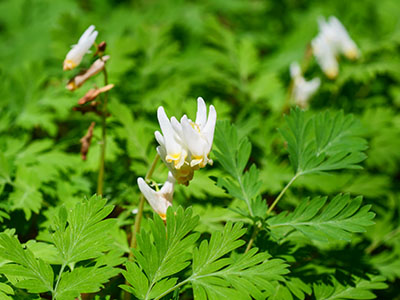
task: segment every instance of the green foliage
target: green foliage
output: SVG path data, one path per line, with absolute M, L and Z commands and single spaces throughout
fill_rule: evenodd
M 180 207 L 174 216 L 173 209 L 168 209 L 167 216 L 168 222 L 166 228 L 160 217 L 155 216 L 154 221 L 150 223 L 151 233 L 148 233 L 143 230 L 138 237 L 138 250 L 134 251 L 138 265 L 130 262 L 127 265 L 127 272 L 123 272 L 126 279 L 134 288 L 124 285 L 122 287 L 133 294 L 140 299 L 152 299 L 157 297 L 175 285 L 177 278 L 169 277 L 179 272 L 189 265 L 190 253 L 189 251 L 199 237 L 199 235 L 191 232 L 196 226 L 198 222 L 198 217 L 193 217 L 191 208 L 185 211 Z M 140 278 L 140 284 L 136 283 L 136 278 Z M 146 275 L 144 277 L 143 271 Z
M 303 200 L 299 206 L 292 212 L 283 212 L 278 215 L 268 219 L 267 224 L 273 235 L 282 236 L 289 234 L 291 229 L 299 231 L 311 239 L 322 241 L 327 241 L 331 239 L 335 239 L 351 241 L 351 233 L 362 232 L 366 231 L 364 227 L 375 224 L 372 220 L 375 216 L 374 212 L 370 212 L 371 205 L 361 206 L 362 202 L 362 197 L 357 197 L 352 200 L 349 194 L 345 195 L 338 195 L 327 203 L 328 197 L 316 197 L 311 200 L 307 199 Z
M 142 231 L 138 239 L 138 249 L 134 251 L 135 255 L 135 262 L 128 262 L 126 266 L 127 270 L 122 272 L 126 279 L 132 286 L 122 285 L 123 289 L 133 294 L 140 299 L 159 299 L 185 284 L 191 283 L 195 299 L 214 299 L 226 295 L 234 297 L 247 298 L 253 297 L 262 298 L 264 292 L 272 291 L 274 282 L 283 278 L 282 276 L 288 272 L 282 260 L 276 259 L 270 259 L 270 255 L 266 253 L 258 253 L 255 248 L 245 254 L 232 256 L 231 252 L 243 245 L 244 241 L 240 239 L 246 231 L 240 223 L 235 224 L 227 223 L 222 232 L 217 231 L 212 234 L 209 241 L 203 240 L 200 245 L 191 251 L 199 235 L 191 232 L 197 224 L 198 218 L 192 216 L 192 212 L 190 208 L 184 211 L 181 207 L 175 212 L 169 207 L 167 214 L 167 226 L 165 227 L 160 217 L 156 215 L 150 224 L 151 232 Z M 171 277 L 189 266 L 192 259 L 192 266 L 191 275 L 179 283 L 177 277 Z M 232 257 L 225 257 L 230 253 Z
M 230 195 L 243 201 L 247 204 L 248 210 L 248 215 L 251 219 L 264 217 L 267 209 L 266 204 L 258 196 L 257 198 L 262 183 L 259 179 L 259 172 L 257 168 L 254 164 L 246 171 L 245 171 L 251 152 L 251 144 L 245 136 L 239 140 L 237 130 L 235 126 L 226 121 L 218 121 L 216 127 L 214 144 L 218 148 L 214 152 L 218 161 L 222 166 L 232 177 L 218 177 L 218 185 L 227 189 Z
M 383 282 L 386 279 L 382 276 L 373 276 L 370 278 L 354 278 L 353 282 L 349 284 L 343 284 L 334 278 L 331 284 L 314 284 L 314 292 L 317 299 L 333 300 L 336 299 L 374 299 L 375 295 L 370 291 L 376 289 L 384 289 L 388 286 Z
M 282 260 L 276 259 L 269 259 L 270 255 L 266 253 L 257 253 L 257 249 L 255 248 L 244 254 L 227 258 L 223 258 L 226 254 L 239 247 L 244 244 L 242 240 L 238 240 L 245 232 L 240 223 L 234 225 L 227 223 L 223 232 L 214 232 L 211 237 L 208 243 L 205 239 L 193 253 L 193 267 L 192 274 L 189 279 L 193 286 L 193 290 L 195 299 L 217 299 L 224 296 L 240 299 L 263 298 L 263 292 L 270 293 L 273 288 L 273 282 L 282 278 L 288 271 Z
M 334 113 L 330 112 L 321 113 L 311 117 L 307 116 L 305 112 L 295 108 L 285 119 L 288 128 L 280 131 L 286 140 L 292 166 L 297 176 L 308 174 L 344 169 L 360 169 L 359 163 L 367 157 L 362 151 L 367 148 L 366 141 L 356 135 L 358 124 L 350 114 L 346 116 L 341 112 Z
M 50 292 L 54 299 L 73 299 L 83 293 L 90 293 L 99 291 L 102 285 L 110 279 L 118 274 L 119 270 L 113 268 L 114 264 L 100 261 L 104 256 L 103 251 L 111 250 L 109 234 L 116 221 L 112 219 L 103 220 L 113 211 L 113 206 L 106 205 L 106 200 L 94 195 L 92 198 L 76 205 L 74 209 L 67 211 L 64 206 L 59 208 L 58 215 L 54 217 L 50 235 L 51 245 L 44 243 L 28 243 L 26 248 L 21 245 L 16 236 L 5 232 L 0 234 L 0 257 L 6 260 L 5 264 L 0 266 L 0 270 L 15 287 L 25 289 L 30 293 L 41 293 Z M 100 258 L 94 266 L 83 265 L 78 267 L 78 261 Z M 51 264 L 62 264 L 57 280 Z M 53 260 L 48 255 L 54 255 Z M 118 256 L 112 260 L 119 260 Z M 68 266 L 70 271 L 64 270 Z
M 8 300 L 12 300 L 12 295 L 14 295 L 14 292 L 12 288 L 8 285 L 0 282 L 0 295 L 1 299 Z
M 82 203 L 78 203 L 72 211 L 68 212 L 65 207 L 61 207 L 58 212 L 58 215 L 54 217 L 52 228 L 54 232 L 51 236 L 51 240 L 59 252 L 63 264 L 66 265 L 77 262 L 98 257 L 102 255 L 102 251 L 109 248 L 110 241 L 107 233 L 115 223 L 114 219 L 103 219 L 109 215 L 114 207 L 110 205 L 105 205 L 107 201 L 98 196 L 94 196 L 87 201 Z
M 399 0 L 329 1 L 267 1 L 227 0 L 201 1 L 34 0 L 1 0 L 0 8 L 0 91 L 0 299 L 76 299 L 82 293 L 95 293 L 93 299 L 121 299 L 126 290 L 137 298 L 206 299 L 359 299 L 374 298 L 399 300 L 398 285 L 400 277 L 400 150 L 400 37 Z M 146 175 L 155 154 L 154 130 L 160 130 L 155 113 L 161 104 L 170 116 L 179 117 L 186 114 L 195 121 L 195 99 L 199 95 L 216 108 L 218 120 L 211 154 L 214 165 L 197 170 L 188 187 L 176 185 L 172 209 L 165 224 L 158 216 L 151 218 L 151 209 L 146 203 L 137 249 L 131 249 L 129 243 L 139 201 L 137 177 Z M 101 116 L 74 111 L 77 101 L 90 89 L 104 85 L 101 73 L 73 93 L 64 88 L 70 78 L 88 68 L 94 60 L 95 48 L 83 58 L 81 66 L 65 73 L 61 67 L 66 54 L 89 24 L 94 24 L 98 33 L 96 44 L 106 40 L 108 82 L 116 85 L 108 94 L 108 105 L 104 197 L 95 197 L 101 141 Z M 318 30 L 318 17 L 332 15 L 340 20 L 360 50 L 361 56 L 355 61 L 339 56 L 339 75 L 332 81 L 323 74 L 309 47 Z M 294 107 L 289 65 L 295 61 L 300 62 L 305 80 L 319 77 L 321 84 L 305 111 Z M 92 122 L 96 123 L 86 162 L 80 159 L 80 140 Z M 151 180 L 160 184 L 166 179 L 167 167 L 158 162 Z M 127 263 L 127 255 L 133 250 L 135 258 Z M 92 104 L 104 101 L 102 94 Z M 194 208 L 182 210 L 178 206 Z
M 9 279 L 16 287 L 26 289 L 32 293 L 42 293 L 50 291 L 53 291 L 53 286 L 54 274 L 51 266 L 40 259 L 36 259 L 33 254 L 29 249 L 24 249 L 15 236 L 10 236 L 5 233 L 0 233 L 0 257 L 11 262 L 0 267 L 1 273 L 7 276 Z

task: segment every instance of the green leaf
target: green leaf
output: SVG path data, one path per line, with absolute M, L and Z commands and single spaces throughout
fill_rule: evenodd
M 12 300 L 11 296 L 8 295 L 14 295 L 14 290 L 8 285 L 4 283 L 0 282 L 0 299 L 5 300 Z
M 265 216 L 267 206 L 260 203 L 261 199 L 257 198 L 262 183 L 259 179 L 259 171 L 254 164 L 250 167 L 248 171 L 244 172 L 246 166 L 250 157 L 251 151 L 251 144 L 247 138 L 238 139 L 238 133 L 236 127 L 227 121 L 218 121 L 216 127 L 214 143 L 217 148 L 214 152 L 218 161 L 222 166 L 232 177 L 218 177 L 218 186 L 225 188 L 230 195 L 246 202 L 248 208 L 248 212 L 247 216 L 251 218 Z M 259 211 L 264 208 L 264 212 Z
M 117 269 L 108 266 L 102 267 L 79 267 L 70 272 L 63 273 L 57 289 L 54 295 L 55 299 L 60 300 L 65 300 L 74 299 L 80 296 L 81 293 L 91 293 L 98 292 L 108 280 L 112 277 L 116 276 L 120 271 Z
M 0 184 L 11 182 L 11 173 L 12 169 L 11 164 L 12 162 L 3 154 L 5 153 L 0 153 Z
M 297 174 L 300 175 L 344 169 L 360 169 L 359 163 L 367 157 L 363 152 L 367 147 L 366 141 L 357 136 L 359 129 L 359 123 L 350 115 L 345 116 L 342 112 L 330 112 L 320 113 L 311 117 L 298 108 L 291 110 L 291 114 L 285 117 L 287 128 L 280 131 L 287 143 L 292 166 Z
M 136 263 L 130 262 L 125 263 L 126 270 L 121 271 L 127 282 L 129 282 L 132 286 L 126 285 L 120 285 L 121 288 L 128 292 L 132 294 L 136 297 L 140 299 L 145 299 L 147 293 L 149 289 L 149 282 L 146 276 L 141 269 Z
M 268 227 L 274 235 L 282 237 L 288 234 L 294 229 L 299 231 L 311 239 L 322 241 L 327 241 L 333 239 L 351 241 L 351 233 L 362 232 L 366 232 L 365 227 L 375 224 L 372 220 L 375 216 L 374 212 L 370 212 L 371 205 L 361 206 L 362 200 L 361 196 L 351 199 L 349 194 L 344 195 L 340 194 L 327 203 L 327 197 L 316 197 L 311 200 L 307 199 L 303 201 L 293 212 L 283 212 L 267 220 Z
M 190 263 L 191 256 L 189 251 L 199 237 L 199 233 L 190 233 L 197 226 L 199 218 L 192 216 L 192 209 L 188 207 L 185 211 L 180 207 L 175 211 L 170 207 L 167 212 L 167 225 L 165 226 L 163 221 L 158 215 L 154 215 L 153 221 L 150 221 L 150 234 L 143 229 L 137 239 L 138 248 L 134 251 L 136 262 L 127 264 L 127 271 L 123 273 L 126 279 L 133 287 L 121 286 L 126 290 L 132 293 L 141 299 L 151 299 L 156 297 L 172 287 L 176 283 L 176 278 L 165 278 L 175 274 L 187 267 Z M 145 286 L 140 286 L 139 282 L 145 284 Z
M 285 276 L 284 280 L 279 281 L 274 283 L 274 291 L 271 293 L 265 293 L 266 298 L 270 300 L 288 300 L 299 299 L 304 300 L 307 295 L 312 295 L 312 288 L 304 282 L 298 277 L 294 277 L 290 276 Z
M 11 206 L 11 210 L 21 209 L 24 211 L 26 219 L 30 219 L 32 212 L 39 213 L 39 212 L 43 198 L 41 192 L 38 190 L 40 186 L 40 181 L 36 173 L 33 168 L 23 167 L 19 167 L 17 171 L 16 178 L 14 184 L 14 191 L 10 194 L 9 199 Z
M 113 211 L 113 206 L 104 204 L 108 201 L 100 196 L 93 196 L 90 199 L 77 204 L 75 208 L 68 212 L 62 206 L 58 212 L 58 216 L 53 217 L 53 228 L 55 231 L 52 235 L 51 239 L 58 250 L 64 265 L 102 256 L 102 252 L 110 249 L 112 243 L 108 234 L 115 224 L 115 219 L 104 219 Z
M 338 299 L 372 299 L 377 298 L 371 290 L 384 289 L 388 286 L 384 283 L 385 279 L 383 276 L 369 276 L 369 280 L 362 278 L 354 277 L 354 284 L 351 285 L 349 284 L 344 285 L 335 278 L 333 278 L 331 283 L 323 284 L 314 284 L 313 288 L 316 299 L 333 300 Z
M 28 249 L 24 249 L 18 240 L 15 236 L 10 236 L 5 233 L 0 233 L 0 257 L 10 261 L 10 262 L 0 267 L 0 272 L 6 276 L 16 277 L 14 285 L 19 288 L 26 289 L 32 293 L 41 293 L 51 291 L 53 290 L 53 282 L 54 276 L 53 271 L 50 265 L 46 264 L 43 260 L 35 258 L 32 252 Z
M 212 299 L 232 297 L 232 299 L 251 299 L 251 297 L 262 300 L 264 291 L 272 291 L 273 287 L 272 282 L 277 280 L 282 279 L 282 275 L 288 273 L 286 266 L 281 259 L 270 259 L 270 255 L 266 253 L 258 253 L 255 247 L 245 254 L 234 256 L 229 258 L 223 257 L 227 254 L 244 244 L 244 241 L 238 239 L 244 234 L 246 230 L 242 228 L 242 224 L 238 223 L 234 225 L 227 223 L 222 233 L 217 231 L 213 233 L 209 242 L 205 240 L 201 243 L 199 248 L 194 249 L 193 256 L 192 274 L 189 279 L 193 286 L 194 299 Z

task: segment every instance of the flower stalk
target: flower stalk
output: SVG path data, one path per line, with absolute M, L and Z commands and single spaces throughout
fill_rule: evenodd
M 138 212 L 135 219 L 134 227 L 130 244 L 130 248 L 136 248 L 137 244 L 137 234 L 139 233 L 143 214 L 143 210 L 145 201 L 145 198 L 143 194 L 141 194 L 138 208 Z M 145 181 L 146 181 L 150 180 L 153 174 L 160 157 L 157 153 L 145 177 Z M 129 259 L 133 259 L 133 253 L 131 250 L 129 254 Z
M 103 190 L 105 171 L 105 163 L 106 141 L 106 120 L 108 113 L 107 109 L 108 99 L 108 92 L 105 92 L 104 94 L 102 106 L 102 113 L 101 117 L 102 121 L 101 124 L 102 130 L 102 134 L 100 144 L 100 150 L 99 169 L 97 185 L 97 194 L 99 195 L 103 195 Z M 104 80 L 104 85 L 107 86 L 108 84 L 108 76 L 105 66 L 103 70 Z

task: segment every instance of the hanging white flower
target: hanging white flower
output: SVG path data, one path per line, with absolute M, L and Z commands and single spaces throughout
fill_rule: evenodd
M 73 69 L 78 66 L 82 62 L 83 56 L 87 53 L 94 43 L 98 33 L 95 29 L 95 25 L 91 25 L 82 35 L 76 45 L 73 45 L 73 47 L 68 53 L 64 61 L 63 70 L 69 70 Z
M 319 18 L 318 22 L 319 26 L 319 34 L 312 41 L 312 49 L 318 63 L 323 71 L 330 79 L 334 79 L 338 75 L 339 69 L 337 58 L 341 53 L 350 59 L 355 59 L 359 57 L 360 53 L 358 47 L 349 35 L 346 29 L 336 17 L 332 16 L 327 21 L 323 18 Z
M 167 180 L 164 184 L 162 188 L 158 191 L 153 190 L 145 181 L 142 177 L 138 178 L 137 181 L 140 190 L 155 212 L 164 220 L 166 219 L 166 215 L 168 207 L 172 205 L 174 189 L 175 179 L 171 172 L 169 172 Z
M 185 115 L 181 118 L 180 122 L 174 117 L 169 120 L 162 106 L 158 108 L 158 118 L 162 134 L 158 131 L 155 132 L 155 136 L 160 146 L 156 149 L 161 158 L 166 164 L 177 180 L 181 184 L 188 185 L 189 181 L 193 178 L 194 170 L 205 167 L 208 164 L 212 164 L 212 160 L 208 157 L 212 147 L 217 114 L 214 106 L 210 104 L 208 118 L 207 115 L 207 108 L 203 99 L 199 96 L 198 100 L 198 108 L 195 123 Z
M 292 95 L 295 102 L 299 106 L 304 108 L 308 107 L 309 100 L 315 93 L 318 89 L 320 85 L 320 78 L 315 78 L 309 81 L 305 80 L 305 79 L 302 75 L 300 66 L 297 62 L 293 62 L 290 66 L 290 72 L 293 82 L 293 91 Z
M 359 57 L 359 50 L 357 46 L 353 40 L 352 40 L 343 24 L 335 17 L 331 15 L 327 22 L 322 18 L 319 19 L 319 23 L 320 31 L 326 38 L 331 45 L 335 50 L 336 52 L 344 55 L 350 59 L 355 59 Z
M 324 34 L 320 34 L 315 38 L 313 39 L 311 43 L 314 55 L 316 59 L 322 70 L 328 78 L 333 79 L 337 77 L 339 70 L 339 66 L 337 61 L 335 49 L 333 48 L 331 44 L 328 40 Z

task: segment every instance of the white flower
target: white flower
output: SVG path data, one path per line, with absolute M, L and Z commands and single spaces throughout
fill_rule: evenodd
M 72 49 L 68 53 L 64 61 L 64 67 L 63 65 L 64 70 L 69 70 L 73 69 L 79 65 L 82 60 L 84 55 L 86 54 L 93 44 L 99 32 L 95 31 L 94 32 L 95 26 L 91 25 L 82 35 L 79 40 L 77 45 L 73 45 Z
M 319 65 L 328 78 L 333 79 L 337 77 L 339 70 L 339 66 L 336 58 L 336 54 L 335 50 L 330 43 L 326 37 L 326 36 L 320 33 L 317 37 L 313 39 L 311 43 L 312 45 L 313 52 Z
M 334 48 L 337 53 L 344 54 L 347 58 L 351 59 L 355 59 L 359 57 L 359 50 L 357 46 L 353 40 L 352 40 L 343 24 L 342 24 L 336 17 L 332 16 L 328 19 L 327 23 L 323 18 L 319 19 L 320 32 L 324 35 Z
M 336 17 L 332 16 L 326 22 L 324 18 L 319 18 L 318 22 L 319 24 L 319 34 L 312 41 L 312 49 L 318 63 L 325 74 L 331 79 L 335 78 L 338 74 L 339 69 L 337 59 L 340 53 L 350 59 L 354 59 L 358 58 L 360 54 L 356 44 L 350 37 L 347 31 L 340 21 Z
M 320 85 L 320 78 L 315 78 L 307 82 L 303 76 L 302 76 L 300 67 L 297 62 L 293 62 L 290 67 L 290 71 L 292 79 L 294 84 L 293 89 L 293 96 L 295 103 L 301 107 L 306 108 L 309 100 L 318 89 Z
M 166 218 L 166 214 L 168 207 L 172 205 L 174 189 L 175 179 L 171 172 L 169 172 L 167 180 L 159 191 L 154 191 L 141 177 L 137 179 L 137 182 L 140 190 L 155 212 L 160 215 L 160 216 L 164 221 Z
M 208 118 L 206 105 L 203 99 L 199 96 L 198 100 L 198 108 L 195 123 L 185 115 L 181 118 L 180 122 L 174 117 L 169 120 L 162 106 L 158 108 L 158 118 L 161 128 L 162 134 L 158 131 L 155 132 L 155 136 L 160 146 L 157 147 L 157 151 L 162 159 L 176 178 L 178 183 L 188 185 L 189 181 L 193 178 L 194 170 L 205 167 L 208 164 L 213 164 L 209 156 L 212 146 L 216 121 L 216 111 L 213 105 L 210 104 Z

